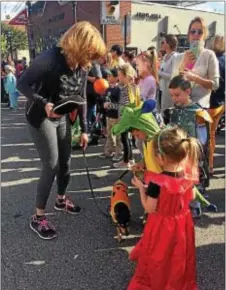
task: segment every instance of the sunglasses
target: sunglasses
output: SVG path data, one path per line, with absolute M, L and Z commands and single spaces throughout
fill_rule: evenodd
M 196 35 L 194 34 L 198 35 L 202 35 L 203 34 L 203 30 L 199 29 L 193 29 L 189 31 L 191 32 L 190 33 L 193 35 Z

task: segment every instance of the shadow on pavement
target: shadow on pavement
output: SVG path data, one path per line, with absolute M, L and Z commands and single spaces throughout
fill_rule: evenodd
M 225 244 L 212 244 L 201 246 L 196 248 L 197 258 L 197 268 L 198 280 L 199 290 L 221 290 L 225 289 Z

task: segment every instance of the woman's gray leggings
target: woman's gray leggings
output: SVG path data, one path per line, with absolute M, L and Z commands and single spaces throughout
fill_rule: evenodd
M 42 163 L 42 169 L 41 176 L 39 180 L 37 189 L 36 208 L 44 210 L 50 193 L 55 176 L 57 176 L 57 186 L 58 190 L 57 194 L 64 195 L 69 182 L 70 176 L 71 135 L 71 127 L 70 122 L 68 116 L 65 116 L 60 119 L 56 119 L 52 120 L 46 118 L 41 125 L 40 129 L 37 129 L 29 125 L 29 130 L 37 150 Z

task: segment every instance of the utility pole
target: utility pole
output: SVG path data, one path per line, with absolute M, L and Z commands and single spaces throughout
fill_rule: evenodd
M 35 49 L 34 40 L 33 27 L 31 19 L 32 9 L 31 1 L 27 1 L 26 4 L 28 11 L 28 17 L 27 30 L 29 46 L 30 55 L 30 59 L 36 58 L 35 57 Z
M 72 1 L 72 5 L 73 19 L 73 23 L 74 25 L 77 21 L 77 1 Z
M 126 50 L 127 44 L 127 19 L 128 15 L 126 15 L 128 14 L 124 15 L 124 52 Z

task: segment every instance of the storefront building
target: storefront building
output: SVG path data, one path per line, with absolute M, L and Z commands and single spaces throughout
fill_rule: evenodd
M 203 18 L 209 30 L 209 37 L 212 37 L 217 34 L 220 34 L 224 35 L 224 14 L 211 12 L 202 11 L 195 9 L 162 4 L 144 3 L 145 2 L 138 3 L 134 1 L 132 4 L 131 19 L 131 41 L 128 46 L 131 50 L 133 47 L 136 51 L 145 50 L 151 46 L 155 46 L 158 50 L 163 34 L 173 34 L 178 37 L 179 45 L 178 50 L 182 51 L 188 47 L 187 37 L 188 27 L 191 20 L 198 16 Z
M 87 20 L 97 27 L 102 34 L 109 49 L 114 44 L 125 45 L 125 15 L 127 15 L 126 30 L 127 39 L 126 40 L 127 48 L 135 51 L 146 50 L 149 46 L 154 46 L 158 49 L 160 45 L 163 35 L 169 33 L 176 35 L 179 41 L 179 51 L 182 51 L 188 47 L 187 36 L 187 32 L 190 21 L 197 16 L 203 17 L 209 29 L 209 36 L 212 37 L 216 34 L 224 34 L 224 14 L 197 10 L 180 6 L 152 3 L 132 1 L 37 1 L 32 7 L 30 15 L 29 30 L 31 31 L 29 45 L 35 50 L 36 54 L 51 47 L 55 43 L 57 42 L 61 35 L 77 21 Z M 73 8 L 73 2 L 77 4 Z
M 122 24 L 124 15 L 131 13 L 131 1 L 119 2 L 121 1 L 77 1 L 76 7 L 73 7 L 72 1 L 39 1 L 31 6 L 30 23 L 32 34 L 31 46 L 36 50 L 36 54 L 51 47 L 59 39 L 61 35 L 77 21 L 88 21 L 95 25 L 102 34 L 109 48 L 114 44 L 124 45 L 124 41 Z M 105 21 L 103 26 L 103 13 L 105 13 Z M 127 43 L 130 43 L 130 38 L 128 34 Z M 113 17 L 116 12 L 117 16 Z M 107 24 L 109 23 L 117 23 L 115 24 Z M 107 11 L 103 11 L 104 8 Z

